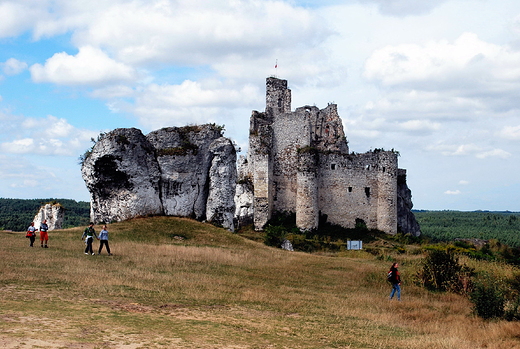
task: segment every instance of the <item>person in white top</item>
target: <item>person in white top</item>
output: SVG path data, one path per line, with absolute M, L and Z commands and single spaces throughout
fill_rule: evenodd
M 36 233 L 34 233 L 38 230 L 34 227 L 34 222 L 32 222 L 30 226 L 27 228 L 27 232 L 26 237 L 30 239 L 30 247 L 33 247 L 34 241 L 35 243 Z

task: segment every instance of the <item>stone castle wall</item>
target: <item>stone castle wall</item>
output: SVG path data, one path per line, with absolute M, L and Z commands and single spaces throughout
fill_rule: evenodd
M 91 196 L 91 220 L 97 222 L 120 221 L 145 215 L 169 215 L 191 217 L 201 220 L 207 220 L 233 231 L 237 225 L 253 222 L 255 229 L 261 230 L 276 212 L 296 212 L 297 225 L 303 230 L 313 230 L 326 217 L 328 222 L 353 229 L 357 222 L 364 222 L 368 228 L 380 230 L 392 234 L 402 231 L 416 236 L 421 233 L 412 211 L 411 193 L 406 184 L 406 171 L 398 169 L 397 154 L 393 151 L 374 150 L 363 154 L 350 153 L 342 122 L 334 103 L 323 109 L 312 106 L 303 106 L 291 112 L 291 93 L 286 80 L 268 78 L 266 82 L 266 108 L 264 112 L 253 111 L 250 120 L 248 157 L 240 159 L 237 179 L 237 161 L 234 145 L 229 139 L 222 137 L 222 127 L 208 125 L 164 128 L 144 135 L 137 129 L 117 129 L 102 135 L 83 162 L 82 174 Z
M 397 233 L 397 227 L 395 218 L 397 214 L 396 207 L 397 196 L 396 187 L 397 169 L 397 155 L 392 152 L 368 152 L 370 153 L 352 155 L 346 154 L 330 154 L 322 156 L 319 163 L 320 173 L 318 185 L 320 189 L 319 198 L 319 208 L 322 213 L 327 214 L 329 222 L 349 228 L 355 228 L 356 219 L 362 219 L 370 229 L 378 229 L 390 233 Z
M 378 229 L 394 235 L 398 232 L 398 207 L 403 208 L 399 212 L 402 216 L 405 211 L 411 223 L 406 225 L 410 227 L 415 219 L 411 211 L 411 198 L 406 205 L 398 203 L 402 196 L 398 196 L 398 164 L 396 151 L 375 150 L 362 154 L 351 154 L 335 104 L 329 104 L 324 110 L 313 106 L 303 106 L 291 112 L 291 94 L 287 86 L 287 81 L 269 77 L 266 82 L 266 109 L 264 113 L 253 111 L 250 122 L 250 140 L 248 157 L 249 175 L 253 179 L 253 218 L 255 229 L 261 230 L 275 212 L 295 212 L 298 226 L 305 231 L 317 228 L 320 216 L 326 216 L 329 222 L 353 229 L 360 219 L 371 229 Z M 414 236 L 420 234 L 418 224 L 411 229 Z M 412 194 L 404 190 L 402 195 Z

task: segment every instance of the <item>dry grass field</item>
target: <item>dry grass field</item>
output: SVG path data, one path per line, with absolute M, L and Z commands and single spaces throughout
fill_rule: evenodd
M 203 223 L 171 217 L 153 217 L 109 225 L 112 256 L 105 254 L 92 256 L 83 254 L 82 228 L 50 232 L 49 248 L 29 247 L 23 233 L 0 232 L 0 348 L 78 348 L 91 349 L 190 348 L 254 349 L 265 348 L 352 348 L 474 349 L 478 348 L 501 349 L 520 348 L 520 326 L 518 322 L 484 321 L 472 315 L 471 304 L 466 298 L 453 294 L 431 293 L 414 284 L 414 276 L 420 266 L 421 254 L 413 253 L 377 258 L 363 251 L 349 251 L 331 255 L 309 254 L 275 249 Z M 399 262 L 404 281 L 401 302 L 387 300 L 390 288 L 384 278 L 393 258 Z M 485 263 L 474 266 L 506 274 L 512 271 L 506 266 Z

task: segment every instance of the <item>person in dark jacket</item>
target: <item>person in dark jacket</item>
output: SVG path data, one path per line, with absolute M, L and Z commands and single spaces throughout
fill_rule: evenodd
M 93 255 L 95 254 L 93 251 L 92 245 L 93 241 L 94 238 L 98 239 L 98 238 L 95 233 L 93 226 L 95 224 L 91 222 L 88 227 L 84 230 L 84 232 L 82 236 L 82 240 L 85 239 L 86 246 L 85 250 L 85 254 L 89 254 Z
M 395 293 L 397 296 L 397 300 L 400 301 L 401 291 L 400 284 L 401 286 L 401 279 L 400 274 L 398 270 L 398 263 L 396 262 L 397 263 L 393 263 L 389 271 L 389 276 L 388 280 L 392 285 L 392 290 L 390 294 L 390 300 L 394 298 Z

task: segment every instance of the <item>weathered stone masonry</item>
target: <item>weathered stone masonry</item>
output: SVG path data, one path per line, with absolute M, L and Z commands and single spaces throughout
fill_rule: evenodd
M 260 231 L 275 212 L 296 212 L 297 226 L 304 230 L 313 230 L 326 217 L 328 222 L 351 228 L 361 221 L 371 228 L 394 234 L 400 231 L 419 236 L 420 229 L 412 212 L 411 192 L 406 185 L 406 171 L 398 168 L 397 153 L 393 151 L 374 150 L 363 154 L 350 153 L 336 104 L 329 104 L 324 110 L 313 106 L 303 106 L 291 112 L 291 92 L 285 80 L 268 77 L 266 87 L 266 108 L 264 112 L 253 111 L 250 121 L 248 156 L 240 158 L 237 166 L 235 147 L 230 139 L 222 137 L 222 127 L 207 125 L 164 128 L 144 135 L 136 128 L 121 128 L 102 135 L 90 153 L 86 153 L 82 168 L 82 175 L 91 196 L 91 219 L 95 222 L 120 221 L 144 215 L 167 215 L 191 217 L 211 222 L 231 230 L 240 225 L 252 223 Z
M 406 171 L 398 169 L 397 153 L 393 151 L 376 150 L 361 154 L 350 153 L 336 105 L 332 104 L 321 110 L 314 106 L 303 106 L 291 112 L 291 91 L 287 87 L 287 81 L 269 77 L 266 82 L 266 108 L 264 113 L 253 111 L 250 121 L 250 138 L 247 162 L 248 171 L 242 171 L 242 175 L 251 178 L 253 183 L 253 220 L 255 229 L 261 229 L 275 212 L 295 212 L 298 227 L 305 230 L 317 228 L 320 217 L 326 216 L 328 221 L 351 229 L 361 220 L 370 228 L 394 234 L 399 231 L 419 235 L 419 227 L 411 211 L 411 193 L 406 185 Z

